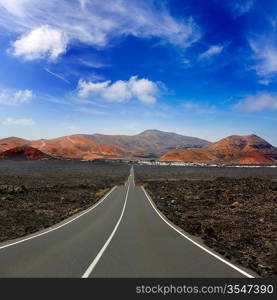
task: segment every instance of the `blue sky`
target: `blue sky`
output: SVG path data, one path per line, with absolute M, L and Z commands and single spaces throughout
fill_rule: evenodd
M 203 138 L 214 141 L 233 134 L 257 134 L 277 146 L 277 2 L 273 0 L 262 1 L 254 0 L 158 0 L 71 0 L 40 0 L 39 7 L 36 0 L 0 0 L 0 123 L 1 137 L 16 136 L 32 139 L 49 138 L 79 133 L 134 134 L 152 128 Z

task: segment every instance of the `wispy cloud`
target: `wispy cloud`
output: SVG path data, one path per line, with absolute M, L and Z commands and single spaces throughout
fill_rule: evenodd
M 144 103 L 149 104 L 155 103 L 160 92 L 159 84 L 151 81 L 145 78 L 140 79 L 136 76 L 132 76 L 129 80 L 125 81 L 121 80 L 116 81 L 112 84 L 110 80 L 96 83 L 82 80 L 83 79 L 79 80 L 77 89 L 78 93 L 78 96 L 83 97 L 94 96 L 112 102 L 123 102 L 127 101 L 131 99 L 137 99 Z
M 32 90 L 27 90 L 29 89 L 24 90 L 12 91 L 14 90 L 2 89 L 4 90 L 0 90 L 0 104 L 11 105 L 15 105 L 25 103 L 27 103 L 34 98 L 34 94 L 33 94 Z
M 154 117 L 155 118 L 165 118 L 169 117 L 169 115 L 163 112 L 159 111 L 152 111 L 146 110 L 148 111 L 144 112 L 144 116 L 152 118 Z
M 254 95 L 250 95 L 246 97 L 242 100 L 237 103 L 234 107 L 237 109 L 246 111 L 255 112 L 266 110 L 277 110 L 277 95 L 275 94 L 269 93 L 263 92 L 265 93 L 259 93 Z
M 88 60 L 90 59 L 79 59 L 79 62 L 83 65 L 87 67 L 93 68 L 96 69 L 107 67 L 110 66 L 94 59 Z
M 93 115 L 107 115 L 110 113 L 106 111 L 102 111 L 95 109 L 84 107 L 80 107 L 75 109 L 74 110 L 74 111 L 83 113 Z
M 34 126 L 36 123 L 32 120 L 34 119 L 28 118 L 15 118 L 7 117 L 2 123 L 3 125 L 8 126 Z
M 54 72 L 49 70 L 48 68 L 44 68 L 45 71 L 54 76 L 69 84 L 70 84 L 70 81 L 68 80 L 63 76 Z
M 114 39 L 131 35 L 142 38 L 148 38 L 155 37 L 167 42 L 178 46 L 182 48 L 186 48 L 199 39 L 201 34 L 199 28 L 191 17 L 184 19 L 180 19 L 174 18 L 164 4 L 158 1 L 124 0 L 108 0 L 104 1 L 100 0 L 72 1 L 62 0 L 58 1 L 54 0 L 42 1 L 38 6 L 36 0 L 0 0 L 0 15 L 1 13 L 0 26 L 10 32 L 14 32 L 21 35 L 18 40 L 13 43 L 11 52 L 16 56 L 22 57 L 27 60 L 45 58 L 53 60 L 66 51 L 67 45 L 78 41 L 96 47 L 104 47 L 109 46 Z
M 266 79 L 260 79 L 262 80 L 258 80 L 258 83 L 262 85 L 268 85 L 272 82 L 270 80 Z
M 182 106 L 185 110 L 197 113 L 198 114 L 212 114 L 216 112 L 217 111 L 216 106 L 212 105 L 209 105 L 201 104 L 191 101 L 187 101 L 182 103 Z
M 254 53 L 253 58 L 255 63 L 253 67 L 255 70 L 258 76 L 268 81 L 270 81 L 273 77 L 277 76 L 277 46 L 274 42 L 271 34 L 267 36 L 261 37 L 254 39 L 250 40 L 250 46 Z
M 255 1 L 253 0 L 246 0 L 242 1 L 237 1 L 233 4 L 232 5 L 232 9 L 235 15 L 236 16 L 240 16 L 247 13 L 253 8 Z
M 200 54 L 198 58 L 203 61 L 204 60 L 208 60 L 218 55 L 223 51 L 224 47 L 223 45 L 213 45 L 211 46 L 204 52 Z

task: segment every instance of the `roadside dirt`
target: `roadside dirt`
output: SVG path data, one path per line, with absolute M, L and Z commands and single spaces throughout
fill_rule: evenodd
M 123 184 L 129 175 L 129 165 L 110 163 L 112 164 L 100 163 L 65 161 L 39 161 L 37 162 L 0 162 L 0 242 L 24 236 L 55 224 L 72 215 L 91 206 L 101 198 L 115 185 Z
M 160 211 L 164 213 L 169 220 L 189 233 L 201 237 L 206 245 L 212 248 L 228 259 L 253 270 L 263 277 L 277 277 L 277 182 L 263 179 L 253 178 L 242 178 L 240 179 L 220 177 L 212 180 L 174 180 L 176 181 L 160 180 L 144 181 L 144 185 Z
M 214 167 L 206 166 L 202 167 L 186 166 L 155 166 L 139 165 L 135 165 L 135 176 L 137 181 L 141 182 L 153 180 L 184 180 L 182 179 L 191 180 L 210 180 L 218 178 L 216 177 L 239 178 L 245 178 L 252 177 L 265 179 L 277 181 L 277 168 L 267 167 Z

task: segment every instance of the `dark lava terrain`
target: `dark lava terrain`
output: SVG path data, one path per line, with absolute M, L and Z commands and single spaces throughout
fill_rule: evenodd
M 151 167 L 136 167 L 137 181 L 144 185 L 160 211 L 172 222 L 190 234 L 201 237 L 204 243 L 230 260 L 253 270 L 263 277 L 277 277 L 277 181 L 271 169 L 266 170 L 250 169 L 242 169 L 238 170 L 233 168 L 229 170 L 213 169 L 211 173 L 207 173 L 207 178 L 202 178 L 207 169 L 199 173 L 200 168 L 177 170 L 173 168 L 162 167 L 158 169 Z M 215 177 L 217 170 L 219 175 L 225 172 L 230 177 Z M 183 178 L 189 178 L 186 176 L 189 172 L 193 180 L 180 179 L 183 172 Z M 249 177 L 249 171 L 254 175 L 262 178 Z M 269 175 L 276 180 L 263 179 Z M 200 179 L 197 179 L 197 174 L 200 174 Z M 149 180 L 141 180 L 145 177 Z
M 48 227 L 78 212 L 87 208 L 95 203 L 115 185 L 123 184 L 127 179 L 129 175 L 130 166 L 126 164 L 119 164 L 115 162 L 107 163 L 103 163 L 72 161 L 32 161 L 26 162 L 0 161 L 0 242 L 3 241 L 20 237 Z
M 214 179 L 218 177 L 237 178 L 255 177 L 277 181 L 277 167 L 213 167 L 207 166 L 201 167 L 195 166 L 157 166 L 139 165 L 135 165 L 135 176 L 137 182 L 142 182 L 150 180 L 178 180 L 182 179 L 195 180 L 201 179 L 202 180 L 207 180 Z

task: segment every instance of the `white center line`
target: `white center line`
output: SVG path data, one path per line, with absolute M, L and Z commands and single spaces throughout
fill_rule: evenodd
M 129 190 L 132 177 L 130 174 L 129 178 L 129 182 L 126 194 L 124 205 L 120 216 L 118 221 L 113 230 L 111 234 L 95 258 L 82 276 L 82 278 L 88 278 L 97 264 L 100 259 L 108 246 L 110 243 L 112 239 L 115 234 L 123 216 L 125 209 L 128 197 Z

